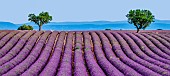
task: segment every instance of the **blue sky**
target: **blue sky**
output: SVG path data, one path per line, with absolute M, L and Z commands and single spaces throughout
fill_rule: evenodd
M 0 3 L 0 21 L 4 21 L 16 23 L 23 23 L 28 22 L 28 17 L 27 17 L 29 13 L 33 13 L 37 14 L 43 11 L 48 11 L 53 17 L 53 22 L 57 22 L 74 21 L 72 22 L 79 21 L 96 21 L 101 20 L 114 21 L 127 20 L 127 18 L 125 16 L 131 8 L 132 9 L 147 9 L 149 10 L 155 15 L 156 19 L 166 20 L 170 20 L 170 13 L 169 6 L 170 0 L 1 0 Z

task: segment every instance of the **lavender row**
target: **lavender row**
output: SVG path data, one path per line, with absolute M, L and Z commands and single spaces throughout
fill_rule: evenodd
M 59 65 L 60 59 L 62 52 L 62 47 L 64 46 L 65 34 L 67 33 L 64 32 L 60 32 L 60 33 L 58 37 L 54 51 L 52 54 L 52 55 L 49 61 L 42 71 L 39 75 L 40 76 L 55 76 L 56 75 L 57 69 Z
M 145 44 L 147 40 L 146 41 L 144 36 L 143 38 L 143 36 L 139 34 L 133 33 L 138 39 L 138 41 L 134 41 L 139 45 L 137 46 L 141 46 L 140 47 L 143 52 L 146 52 L 144 53 L 151 57 L 155 59 L 170 65 L 170 60 L 165 59 L 156 54 L 148 48 L 151 47 L 149 45 L 151 44 Z
M 167 48 L 158 41 L 150 36 L 146 34 L 139 34 L 145 37 L 145 40 L 148 41 L 144 43 L 149 44 L 150 49 L 160 56 L 166 59 L 170 60 L 170 56 L 163 52 L 163 51 L 167 51 Z M 169 51 L 169 50 L 168 49 L 168 51 Z
M 164 32 L 160 33 L 155 33 L 155 34 L 161 35 L 168 38 L 170 37 L 165 36 L 169 34 L 170 33 Z
M 114 38 L 111 40 L 117 41 L 118 44 L 120 44 L 120 46 L 116 48 L 114 48 L 115 50 L 115 52 L 117 55 L 123 62 L 131 67 L 137 71 L 141 74 L 145 76 L 149 75 L 156 76 L 161 76 L 157 73 L 156 73 L 149 69 L 138 63 L 137 63 L 125 55 L 124 52 L 127 51 L 125 52 L 132 50 L 125 44 L 126 43 L 122 41 L 125 40 L 117 33 L 112 33 L 115 38 Z
M 124 76 L 124 74 L 122 73 L 109 62 L 106 58 L 104 54 L 101 46 L 101 42 L 99 38 L 95 32 L 90 32 L 90 34 L 91 34 L 94 47 L 94 50 L 98 63 L 100 66 L 105 72 L 108 76 Z
M 31 37 L 30 40 L 29 39 L 26 45 L 16 57 L 6 63 L 1 66 L 0 67 L 0 75 L 1 75 L 5 73 L 14 67 L 25 59 L 28 55 L 29 54 L 31 49 L 32 49 L 36 42 L 39 37 L 43 32 L 38 32 L 34 34 L 35 35 Z
M 39 57 L 40 58 L 34 57 L 38 60 L 34 61 L 34 63 L 30 65 L 30 67 L 20 76 L 38 76 L 41 71 L 43 68 L 43 66 L 44 68 L 49 58 L 53 48 L 53 46 L 44 45 L 44 49 L 42 49 L 42 51 L 40 55 L 39 56 Z M 46 44 L 49 44 L 54 45 L 56 37 L 58 33 L 59 32 L 54 32 L 51 34 L 50 35 L 48 39 L 47 38 L 48 42 Z M 25 66 L 23 62 L 23 65 L 20 67 Z M 43 43 L 45 44 L 45 42 Z M 30 59 L 32 59 L 31 57 Z M 11 75 L 10 73 L 9 75 Z M 36 52 L 35 53 L 36 55 Z M 12 71 L 11 72 L 12 74 Z
M 96 61 L 94 57 L 95 57 L 93 52 L 92 51 L 91 41 L 91 37 L 88 32 L 83 32 L 84 44 L 85 46 L 84 51 L 84 55 L 87 65 L 89 71 L 91 76 L 107 76 L 105 74 L 100 67 Z
M 161 57 L 166 59 L 170 60 L 170 56 L 165 53 L 166 52 L 170 51 L 169 50 L 168 48 L 164 46 L 164 45 L 154 38 L 148 35 L 143 33 L 144 34 L 140 34 L 139 33 L 140 37 L 144 38 L 141 40 L 146 41 L 148 41 L 144 43 L 148 45 L 146 46 L 149 46 L 150 49 Z
M 9 33 L 8 32 L 1 32 L 0 35 L 0 41 L 1 39 L 2 38 L 6 35 Z
M 134 35 L 130 33 L 127 33 L 127 35 L 132 39 L 129 39 L 130 43 L 131 43 L 131 47 L 133 47 L 133 49 L 139 49 L 137 50 L 133 50 L 134 53 L 138 56 L 147 61 L 151 63 L 159 66 L 165 69 L 170 70 L 170 65 L 164 63 L 160 61 L 158 61 L 160 60 L 154 57 L 155 56 L 150 56 L 150 54 L 151 54 L 153 53 L 149 53 L 149 51 L 147 50 L 142 49 L 147 47 L 145 46 L 143 46 L 142 43 L 139 38 Z M 149 55 L 147 54 L 146 53 L 147 51 L 149 54 Z M 132 40 L 133 38 L 133 42 Z
M 125 52 L 127 56 L 136 62 L 152 70 L 153 71 L 158 73 L 164 76 L 169 76 L 170 74 L 170 72 L 169 71 L 162 68 L 147 61 L 142 59 L 132 52 L 135 51 L 136 51 L 137 47 L 134 47 L 136 46 L 132 43 L 130 42 L 132 42 L 131 38 L 126 35 L 126 34 L 121 33 L 119 34 L 123 37 L 122 40 L 124 38 L 126 40 L 123 40 L 119 43 L 121 43 L 121 42 L 125 44 L 121 46 L 123 47 L 123 46 L 128 48 L 126 49 L 130 49 L 130 48 L 134 51 L 128 50 L 124 50 L 124 54 Z M 130 46 L 130 47 L 127 46 L 131 45 Z
M 107 32 L 106 34 L 105 32 L 106 36 L 102 33 L 101 32 L 97 32 L 97 33 L 99 36 L 101 40 L 105 54 L 107 58 L 112 64 L 113 65 L 123 73 L 125 74 L 123 75 L 130 76 L 143 76 L 136 71 L 127 65 L 120 61 L 121 60 L 117 58 L 112 49 L 112 45 L 111 47 L 110 43 L 108 39 L 110 39 L 112 38 L 112 35 L 111 34 Z M 107 40 L 107 36 L 108 38 Z
M 72 56 L 73 42 L 73 35 L 74 37 L 73 32 L 69 32 L 67 38 L 66 37 L 67 41 L 66 39 L 66 44 L 64 48 L 64 53 L 60 66 L 58 70 L 57 76 L 63 76 L 61 75 L 68 76 L 72 76 Z
M 25 58 L 27 59 L 25 59 L 17 65 L 7 73 L 3 76 L 6 76 L 11 75 L 15 76 L 20 75 L 25 71 L 34 63 L 41 53 L 41 50 L 45 44 L 48 37 L 51 32 L 48 31 L 44 33 L 36 44 L 35 47 L 31 50 L 29 51 L 31 51 L 30 54 Z
M 26 41 L 28 41 L 28 40 L 31 36 L 31 35 L 35 33 L 35 31 L 31 31 L 33 32 L 29 32 L 27 33 L 22 37 L 20 39 L 14 47 L 4 56 L 0 59 L 0 65 L 1 65 L 5 63 L 10 60 L 18 54 L 23 46 L 25 45 Z
M 170 38 L 167 37 L 163 35 L 157 34 L 156 35 L 162 38 L 168 42 L 170 43 Z
M 18 42 L 19 38 L 20 38 L 26 33 L 24 32 L 19 32 L 19 33 L 12 37 L 8 42 L 8 43 L 5 44 L 4 47 L 1 48 L 0 50 L 1 50 L 0 54 L 0 58 L 1 58 L 10 51 L 11 48 Z
M 170 38 L 169 32 L 168 34 L 165 34 L 165 38 L 166 37 Z
M 145 35 L 148 36 L 149 38 L 159 48 L 164 52 L 170 56 L 170 51 L 169 51 L 170 50 L 170 43 L 169 42 L 158 36 L 153 34 Z M 151 37 L 151 36 L 153 36 Z M 154 37 L 152 38 L 152 37 Z
M 0 40 L 0 45 L 1 43 L 0 48 L 0 49 L 11 39 L 14 35 L 18 33 L 18 31 L 13 31 L 15 32 L 11 32 L 5 36 Z
M 76 33 L 75 44 L 74 57 L 74 76 L 88 76 L 88 74 L 85 64 L 83 53 L 82 49 L 83 49 L 82 45 L 83 43 L 82 38 L 83 38 L 81 34 L 81 32 L 76 32 L 75 35 Z
M 46 40 L 43 38 L 47 38 L 50 33 L 51 32 L 45 32 L 40 39 L 36 45 L 33 49 L 32 52 L 30 49 L 31 52 L 26 59 L 21 62 L 9 71 L 5 74 L 2 76 L 17 76 L 21 74 L 26 70 L 28 69 L 31 64 L 32 66 L 32 64 L 38 57 L 40 53 L 43 46 L 44 43 L 45 45 Z M 40 41 L 43 39 L 45 41 Z

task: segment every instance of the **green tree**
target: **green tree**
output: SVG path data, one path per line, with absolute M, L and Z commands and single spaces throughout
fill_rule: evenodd
M 33 30 L 33 27 L 29 25 L 24 24 L 21 26 L 16 30 Z
M 29 14 L 28 17 L 30 18 L 27 20 L 33 22 L 39 26 L 39 31 L 41 31 L 43 25 L 49 23 L 51 20 L 52 22 L 52 16 L 50 16 L 48 12 L 42 12 L 37 16 L 34 14 Z
M 148 10 L 143 10 L 138 9 L 134 10 L 130 10 L 128 14 L 125 16 L 128 18 L 128 22 L 131 24 L 135 24 L 134 25 L 137 29 L 137 33 L 141 30 L 139 29 L 144 29 L 149 26 L 153 21 L 154 23 L 155 16 L 154 18 L 154 14 L 153 16 L 152 13 Z

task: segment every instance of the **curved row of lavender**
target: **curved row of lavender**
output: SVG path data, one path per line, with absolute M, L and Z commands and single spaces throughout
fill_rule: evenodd
M 143 31 L 140 33 L 135 33 L 135 31 L 69 31 L 71 32 L 63 31 L 60 32 L 58 31 L 5 31 L 0 31 L 0 76 L 20 76 L 18 75 L 25 76 L 170 76 L 170 31 Z

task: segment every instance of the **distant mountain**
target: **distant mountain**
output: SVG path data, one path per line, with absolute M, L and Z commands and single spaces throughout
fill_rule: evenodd
M 96 25 L 100 25 L 113 24 L 130 24 L 126 21 L 88 21 L 84 22 L 51 22 L 47 24 L 44 25 L 82 25 L 89 24 Z M 170 20 L 158 20 L 156 19 L 154 23 L 151 23 L 153 24 L 157 23 L 156 24 L 162 23 L 160 24 L 170 24 Z M 27 22 L 29 23 L 23 23 L 25 24 L 33 26 L 38 26 L 36 24 L 32 22 Z M 24 25 L 22 24 L 15 24 L 18 25 Z
M 62 31 L 71 30 L 102 30 L 106 29 L 121 30 L 119 29 L 126 30 L 136 30 L 136 28 L 131 24 L 130 24 L 126 21 L 87 21 L 85 22 L 51 22 L 47 24 L 43 25 L 42 29 L 45 30 L 64 30 Z M 148 28 L 145 29 L 147 30 L 155 30 L 157 29 L 170 30 L 170 20 L 155 20 L 155 22 L 151 24 Z M 0 22 L 0 30 L 15 30 L 20 26 L 24 24 L 30 25 L 33 26 L 34 29 L 37 30 L 38 30 L 38 26 L 35 23 L 31 22 L 20 24 L 15 24 L 8 22 Z
M 159 23 L 170 24 L 170 20 L 155 20 L 154 24 L 155 23 Z
M 16 24 L 14 25 L 21 26 L 24 24 L 34 26 L 38 26 L 33 22 L 30 22 L 21 24 Z
M 18 26 L 12 23 L 8 22 L 0 22 L 0 30 L 15 30 L 19 27 Z
M 100 25 L 109 24 L 113 24 L 115 22 L 107 21 L 88 21 L 90 22 L 86 21 L 88 22 L 51 22 L 47 24 L 44 25 L 83 25 L 87 24 Z M 27 23 L 23 23 L 25 24 L 35 26 L 37 26 L 35 23 L 31 22 Z M 24 25 L 22 24 L 15 24 L 18 25 Z

